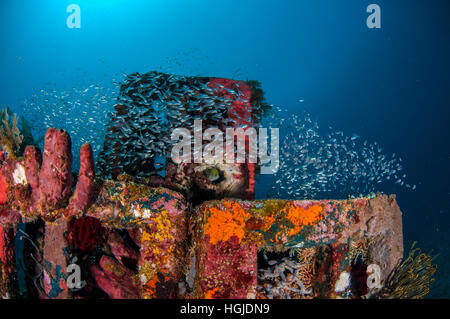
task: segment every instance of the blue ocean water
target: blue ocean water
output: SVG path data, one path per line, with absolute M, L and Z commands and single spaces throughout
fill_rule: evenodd
M 39 0 L 5 0 L 0 2 L 0 107 L 9 107 L 30 121 L 36 135 L 45 133 L 44 113 L 49 116 L 48 122 L 59 123 L 67 130 L 75 130 L 83 123 L 88 126 L 71 134 L 77 147 L 84 140 L 101 145 L 104 111 L 112 108 L 118 84 L 126 74 L 154 70 L 186 75 L 197 75 L 257 80 L 261 82 L 268 102 L 286 109 L 293 115 L 306 111 L 323 127 L 330 126 L 350 136 L 356 132 L 362 140 L 379 143 L 387 154 L 395 153 L 403 159 L 403 169 L 410 183 L 418 186 L 415 191 L 390 183 L 383 183 L 377 191 L 397 194 L 397 200 L 402 211 L 406 251 L 416 239 L 422 249 L 439 253 L 436 280 L 429 297 L 450 298 L 449 214 L 450 174 L 449 161 L 450 41 L 449 2 L 444 0 L 414 1 L 350 0 L 290 1 L 248 0 L 244 1 L 168 0 Z M 368 4 L 377 3 L 381 9 L 381 29 L 369 29 L 366 24 Z M 68 28 L 66 21 L 69 15 L 66 10 L 70 4 L 77 4 L 81 10 L 81 28 Z M 63 104 L 68 102 L 73 122 L 67 122 L 66 114 L 45 100 L 56 97 Z M 84 112 L 92 106 L 98 110 L 91 122 Z M 69 104 L 75 99 L 80 99 L 80 105 Z

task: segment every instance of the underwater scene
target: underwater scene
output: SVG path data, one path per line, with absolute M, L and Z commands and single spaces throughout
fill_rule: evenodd
M 0 299 L 436 299 L 450 299 L 450 219 L 448 202 L 450 193 L 449 143 L 450 99 L 450 2 L 443 0 L 356 1 L 252 0 L 126 0 L 3 0 L 0 7 Z M 180 314 L 208 314 L 206 309 L 188 304 L 180 307 Z M 253 305 L 247 313 L 266 314 L 264 303 Z

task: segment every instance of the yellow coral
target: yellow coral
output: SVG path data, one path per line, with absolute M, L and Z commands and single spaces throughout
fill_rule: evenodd
M 147 261 L 141 265 L 139 272 L 139 277 L 145 282 L 143 288 L 143 298 L 154 298 L 156 291 L 156 284 L 158 280 L 157 272 L 163 273 L 167 271 L 166 267 L 170 260 L 174 254 L 174 246 L 173 246 L 175 239 L 171 231 L 173 227 L 166 210 L 162 209 L 157 214 L 152 215 L 151 223 L 144 225 L 141 238 L 141 254 L 147 254 L 150 250 L 154 257 L 151 261 Z M 165 278 L 166 282 L 169 278 Z M 147 278 L 152 278 L 146 281 Z
M 174 240 L 174 236 L 171 232 L 172 226 L 168 214 L 166 210 L 162 209 L 152 220 L 152 225 L 147 225 L 149 232 L 144 227 L 141 239 L 142 244 L 146 247 L 152 250 L 152 251 L 155 256 L 157 264 L 162 265 L 166 264 L 170 255 L 171 255 L 174 249 L 172 244 Z M 159 249 L 161 242 L 165 242 L 171 244 L 166 250 L 166 255 Z

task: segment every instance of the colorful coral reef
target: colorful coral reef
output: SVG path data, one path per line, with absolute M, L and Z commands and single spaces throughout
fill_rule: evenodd
M 30 221 L 43 220 L 45 225 L 43 248 L 35 249 L 36 263 L 42 268 L 39 285 L 44 298 L 63 298 L 92 296 L 118 298 L 313 298 L 423 297 L 428 291 L 428 287 L 435 270 L 426 254 L 415 255 L 415 249 L 403 263 L 396 267 L 403 253 L 401 223 L 401 213 L 393 197 L 381 195 L 374 198 L 310 201 L 268 200 L 252 201 L 229 199 L 206 202 L 196 207 L 192 213 L 188 202 L 182 194 L 162 187 L 153 188 L 125 175 L 118 176 L 118 180 L 96 180 L 91 151 L 88 145 L 82 147 L 82 162 L 77 186 L 73 185 L 68 174 L 71 163 L 70 150 L 70 139 L 64 131 L 50 129 L 47 135 L 43 159 L 35 147 L 26 148 L 24 159 L 6 159 L 2 164 L 1 176 L 4 180 L 5 199 L 2 205 L 2 224 L 13 228 L 21 220 Z M 68 277 L 64 270 L 72 262 L 78 262 L 87 275 L 85 286 L 76 291 L 65 284 Z M 4 296 L 14 296 L 15 283 L 9 281 L 14 270 L 2 268 L 1 276 Z M 1 246 L 4 251 L 1 256 L 12 256 L 14 233 L 10 232 Z M 379 269 L 380 287 L 372 287 L 368 279 L 373 269 Z M 261 251 L 271 256 L 261 263 L 260 259 Z
M 24 138 L 17 127 L 17 117 L 9 118 L 8 111 L 1 113 L 3 124 L 0 128 L 0 144 L 4 151 L 0 156 L 0 297 L 12 297 L 17 292 L 14 263 L 16 227 L 20 222 L 37 224 L 24 252 L 33 245 L 33 267 L 39 270 L 31 275 L 42 298 L 183 298 L 367 298 L 371 297 L 420 298 L 428 292 L 435 268 L 430 257 L 413 249 L 405 260 L 399 264 L 403 253 L 401 213 L 394 196 L 380 195 L 375 197 L 343 200 L 253 200 L 256 165 L 252 164 L 236 166 L 166 165 L 166 178 L 153 176 L 161 171 L 155 163 L 155 155 L 163 155 L 169 145 L 165 136 L 174 127 L 188 127 L 192 119 L 201 118 L 209 125 L 253 126 L 266 106 L 259 83 L 213 78 L 190 78 L 152 72 L 144 75 L 131 74 L 122 86 L 119 100 L 102 157 L 99 162 L 103 178 L 96 177 L 92 150 L 88 143 L 81 146 L 78 179 L 72 172 L 71 140 L 66 131 L 50 128 L 46 134 L 43 154 L 35 146 L 27 146 L 22 158 L 20 152 Z M 82 286 L 69 288 L 66 270 L 73 262 L 81 267 L 85 276 Z M 42 240 L 39 245 L 32 242 L 36 239 Z M 234 180 L 219 184 L 229 177 Z
M 281 200 L 249 201 L 233 200 L 211 201 L 203 204 L 196 208 L 194 234 L 195 256 L 199 266 L 197 272 L 198 281 L 194 290 L 197 297 L 234 298 L 247 298 L 255 295 L 259 298 L 306 298 L 315 297 L 338 298 L 359 298 L 378 291 L 366 283 L 369 275 L 369 265 L 379 265 L 379 277 L 383 280 L 402 256 L 400 212 L 392 197 L 380 196 L 372 199 L 367 198 L 339 201 L 285 201 Z M 270 254 L 279 254 L 269 260 L 261 261 L 258 251 Z M 246 282 L 246 290 L 239 284 L 230 281 L 230 277 L 242 278 L 239 283 Z M 388 255 L 385 251 L 387 242 L 391 250 Z M 257 259 L 257 272 L 253 267 Z M 383 210 L 383 217 L 378 214 Z

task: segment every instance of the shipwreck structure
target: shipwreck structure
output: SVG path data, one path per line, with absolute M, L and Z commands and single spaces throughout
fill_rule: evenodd
M 91 147 L 87 143 L 80 149 L 80 168 L 77 175 L 72 174 L 72 153 L 70 136 L 64 131 L 52 127 L 46 133 L 43 153 L 34 146 L 27 146 L 22 156 L 0 156 L 0 293 L 3 298 L 25 297 L 30 298 L 367 298 L 380 296 L 403 256 L 402 214 L 393 196 L 380 195 L 376 197 L 341 200 L 254 200 L 254 180 L 258 167 L 253 164 L 216 164 L 213 178 L 208 174 L 213 166 L 200 163 L 177 165 L 168 161 L 165 165 L 165 176 L 156 175 L 155 153 L 145 152 L 146 141 L 156 143 L 163 139 L 151 137 L 162 120 L 154 117 L 158 105 L 165 105 L 170 112 L 165 120 L 181 119 L 185 126 L 199 114 L 211 125 L 252 125 L 264 108 L 262 93 L 255 83 L 212 78 L 181 78 L 154 72 L 145 75 L 133 74 L 124 83 L 97 171 Z M 78 266 L 81 282 L 74 281 L 73 271 Z M 16 247 L 18 235 L 25 240 L 23 248 Z M 16 267 L 17 260 L 23 261 L 24 269 Z M 160 151 L 167 151 L 167 145 L 159 144 Z M 212 110 L 218 102 L 221 106 L 218 112 Z

